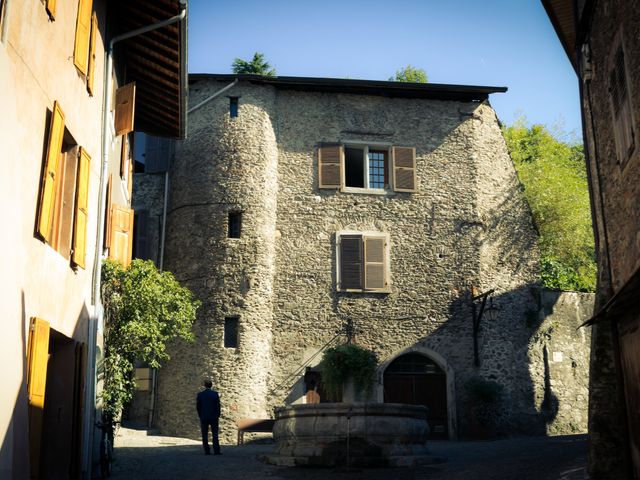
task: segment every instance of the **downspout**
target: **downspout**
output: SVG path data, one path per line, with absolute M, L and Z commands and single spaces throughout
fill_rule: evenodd
M 100 295 L 100 285 L 103 249 L 104 227 L 104 219 L 106 203 L 106 189 L 108 176 L 109 154 L 111 140 L 111 132 L 110 111 L 112 84 L 113 53 L 114 45 L 119 42 L 184 20 L 186 16 L 186 0 L 179 0 L 180 13 L 166 20 L 150 25 L 113 37 L 109 42 L 106 54 L 106 63 L 104 84 L 105 86 L 103 108 L 102 133 L 102 167 L 100 175 L 98 202 L 98 225 L 93 270 L 92 302 L 94 307 L 93 315 L 89 315 L 88 336 L 88 362 L 85 401 L 85 408 L 83 430 L 83 476 L 91 479 L 91 451 L 94 435 L 93 421 L 96 402 L 96 385 L 97 381 L 96 362 L 97 333 L 98 329 L 103 330 L 103 312 Z

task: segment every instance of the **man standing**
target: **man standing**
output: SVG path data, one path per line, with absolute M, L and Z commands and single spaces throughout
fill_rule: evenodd
M 205 380 L 204 383 L 205 390 L 198 393 L 196 405 L 201 427 L 202 439 L 205 455 L 210 455 L 210 450 L 208 440 L 208 431 L 210 426 L 212 431 L 212 439 L 214 455 L 221 455 L 219 442 L 218 429 L 218 425 L 220 414 L 220 401 L 218 393 L 212 389 L 212 380 Z

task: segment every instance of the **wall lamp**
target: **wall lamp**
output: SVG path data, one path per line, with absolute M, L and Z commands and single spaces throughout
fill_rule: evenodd
M 489 296 L 494 293 L 495 289 L 492 289 L 482 293 L 476 293 L 476 288 L 472 286 L 472 297 L 473 329 L 474 357 L 474 363 L 476 367 L 480 366 L 480 363 L 478 347 L 478 335 L 481 321 L 485 316 L 488 321 L 493 321 L 497 318 L 498 308 L 493 305 L 493 299 Z M 489 300 L 489 305 L 487 305 L 487 300 Z

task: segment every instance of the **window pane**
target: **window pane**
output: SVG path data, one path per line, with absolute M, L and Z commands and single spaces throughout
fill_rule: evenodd
M 238 115 L 238 97 L 230 97 L 230 117 L 237 117 Z
M 240 238 L 241 234 L 242 212 L 229 212 L 228 221 L 228 238 Z
M 369 151 L 369 188 L 385 188 L 386 180 L 386 152 L 382 151 Z

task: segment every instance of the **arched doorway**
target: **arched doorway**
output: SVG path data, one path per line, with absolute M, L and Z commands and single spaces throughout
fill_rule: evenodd
M 431 429 L 430 437 L 447 439 L 449 435 L 447 412 L 447 381 L 445 371 L 429 358 L 417 353 L 408 353 L 398 357 L 389 364 L 385 370 L 383 379 L 384 397 L 384 403 L 400 403 L 424 405 L 428 408 L 428 422 Z

